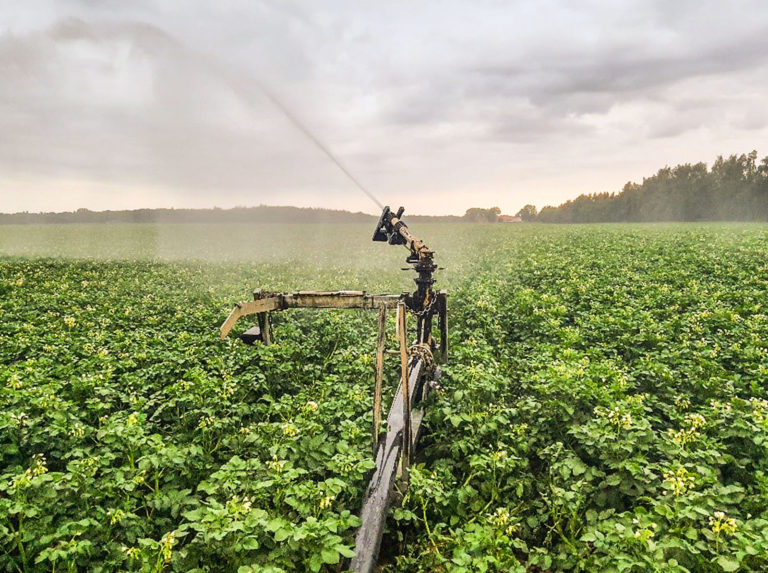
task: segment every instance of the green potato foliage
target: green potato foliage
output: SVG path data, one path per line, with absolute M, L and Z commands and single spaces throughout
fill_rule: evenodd
M 404 504 L 393 516 L 400 535 L 390 571 L 753 571 L 768 568 L 768 526 L 766 478 L 768 467 L 768 388 L 768 231 L 759 226 L 633 226 L 529 227 L 512 246 L 500 241 L 488 246 L 482 272 L 452 296 L 453 353 L 444 395 L 437 398 L 427 414 L 428 434 Z
M 373 361 L 358 333 L 370 331 L 370 320 L 359 314 L 295 314 L 275 327 L 279 343 L 269 347 L 246 347 L 234 339 L 219 342 L 216 330 L 228 306 L 210 281 L 221 270 L 140 262 L 98 263 L 43 260 L 0 262 L 6 290 L 2 300 L 2 346 L 0 352 L 0 537 L 2 570 L 207 570 L 230 571 L 239 567 L 319 570 L 350 555 L 357 510 L 371 468 L 369 380 Z
M 370 440 L 375 313 L 295 311 L 274 315 L 276 345 L 251 347 L 218 338 L 218 327 L 234 301 L 246 299 L 250 289 L 344 288 L 393 293 L 412 288 L 409 275 L 396 272 L 406 251 L 368 244 L 370 229 L 349 225 L 325 242 L 315 240 L 319 228 L 227 229 L 226 239 L 247 237 L 220 263 L 211 262 L 219 248 L 219 226 L 189 226 L 178 232 L 141 226 L 66 227 L 68 242 L 92 232 L 99 239 L 57 246 L 57 258 L 41 258 L 28 227 L 23 250 L 0 228 L 0 378 L 0 571 L 340 571 L 351 554 L 364 490 L 373 465 Z M 750 571 L 768 568 L 768 245 L 768 231 L 757 225 L 625 225 L 551 227 L 535 225 L 426 225 L 418 230 L 448 269 L 437 277 L 450 294 L 451 358 L 440 390 L 430 398 L 425 435 L 407 488 L 391 512 L 381 560 L 384 571 Z M 250 261 L 248 247 L 261 241 L 282 247 Z M 392 358 L 386 387 L 396 384 L 397 366 Z M 42 229 L 46 245 L 56 230 Z M 126 245 L 140 245 L 135 260 Z

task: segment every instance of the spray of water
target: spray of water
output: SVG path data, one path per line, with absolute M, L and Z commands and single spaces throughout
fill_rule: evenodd
M 261 81 L 255 81 L 261 91 L 273 105 L 279 109 L 291 123 L 313 143 L 325 156 L 329 158 L 356 187 L 376 204 L 379 209 L 383 209 L 383 204 L 360 182 L 331 150 L 297 117 L 295 113 Z M 194 59 L 198 64 L 202 64 L 209 72 L 222 80 L 247 104 L 253 106 L 253 95 L 250 90 L 241 86 L 239 80 L 244 76 L 241 70 L 235 71 L 227 67 L 221 62 L 214 62 L 210 56 L 196 53 L 184 46 L 176 40 L 172 40 L 176 47 Z M 248 78 L 252 81 L 256 78 Z
M 361 191 L 375 203 L 380 210 L 385 206 L 367 189 L 355 178 L 342 162 L 331 152 L 329 148 L 312 133 L 296 116 L 284 103 L 262 84 L 259 84 L 260 89 L 271 102 L 275 106 L 282 111 L 282 112 L 296 128 L 300 131 L 338 167 L 356 186 Z

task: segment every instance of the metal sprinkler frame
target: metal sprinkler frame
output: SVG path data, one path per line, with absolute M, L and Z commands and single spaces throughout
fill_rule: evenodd
M 376 348 L 372 441 L 376 466 L 369 483 L 360 516 L 361 524 L 356 535 L 355 555 L 350 564 L 351 571 L 368 573 L 373 571 L 377 561 L 395 481 L 400 478 L 407 484 L 409 468 L 420 436 L 424 414 L 424 399 L 439 382 L 442 372 L 439 365 L 448 361 L 447 311 L 447 290 L 434 290 L 433 274 L 438 268 L 434 261 L 435 253 L 411 232 L 401 218 L 405 209 L 401 206 L 395 214 L 388 206 L 383 209 L 372 239 L 406 247 L 410 251 L 406 260 L 418 274 L 414 281 L 418 288 L 412 293 L 371 295 L 363 291 L 305 291 L 283 293 L 255 290 L 253 301 L 237 303 L 220 328 L 221 339 L 225 339 L 238 320 L 245 316 L 257 314 L 257 325 L 242 334 L 240 339 L 249 344 L 259 343 L 272 344 L 270 312 L 296 308 L 339 309 L 366 309 L 378 311 L 378 334 Z M 382 389 L 384 357 L 387 353 L 400 356 L 400 381 L 387 417 L 387 433 L 382 437 L 380 431 L 382 412 Z M 387 350 L 386 318 L 388 308 L 396 311 L 397 349 Z M 408 342 L 407 318 L 408 311 L 417 318 L 415 340 Z M 439 341 L 433 335 L 433 323 L 436 316 Z

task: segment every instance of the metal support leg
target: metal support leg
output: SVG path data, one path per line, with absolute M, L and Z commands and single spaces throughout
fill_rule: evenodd
M 257 320 L 261 336 L 261 340 L 264 345 L 271 345 L 271 327 L 270 323 L 269 312 L 261 312 L 257 314 Z M 258 301 L 263 298 L 271 296 L 272 293 L 265 293 L 260 289 L 258 289 L 253 291 L 254 300 Z
M 265 345 L 271 345 L 271 329 L 269 313 L 267 312 L 257 314 L 258 323 L 262 338 L 262 343 Z
M 397 307 L 398 315 L 398 329 L 400 350 L 402 391 L 403 401 L 403 421 L 402 452 L 401 461 L 403 472 L 403 478 L 407 480 L 408 473 L 411 457 L 411 406 L 409 382 L 407 333 L 406 328 L 406 306 L 404 302 L 400 302 Z
M 438 327 L 440 333 L 439 350 L 439 362 L 445 364 L 448 360 L 448 336 L 447 313 L 447 293 L 444 291 L 439 291 L 437 295 Z
M 379 308 L 378 321 L 378 328 L 379 326 L 376 352 L 375 375 L 374 401 L 373 412 L 373 456 L 376 457 L 380 439 L 380 431 L 382 412 L 382 392 L 383 364 L 386 342 L 386 304 L 381 304 Z

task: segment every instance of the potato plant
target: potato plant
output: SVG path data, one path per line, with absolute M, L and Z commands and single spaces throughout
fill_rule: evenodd
M 138 263 L 93 263 L 42 260 L 3 262 L 0 445 L 0 533 L 3 570 L 184 570 L 319 570 L 349 557 L 357 510 L 372 462 L 370 451 L 370 354 L 358 336 L 370 330 L 363 315 L 295 314 L 277 327 L 278 345 L 249 348 L 234 340 L 217 341 L 217 325 L 222 319 L 222 303 L 208 289 L 210 276 L 197 268 Z
M 763 227 L 671 226 L 593 226 L 550 229 L 532 226 L 513 246 L 501 241 L 488 247 L 485 270 L 453 296 L 454 350 L 445 392 L 428 412 L 429 437 L 402 507 L 393 513 L 400 540 L 390 570 L 407 571 L 753 571 L 768 568 L 768 388 L 768 234 Z
M 768 232 L 761 226 L 427 226 L 446 271 L 437 277 L 450 295 L 451 361 L 441 388 L 431 399 L 422 448 L 401 503 L 392 509 L 380 560 L 385 571 L 748 571 L 768 568 L 768 317 Z M 410 289 L 410 278 L 396 270 L 403 253 L 386 251 L 377 269 L 370 256 L 356 261 L 330 245 L 299 246 L 267 260 L 245 262 L 246 250 L 226 264 L 120 256 L 111 261 L 108 244 L 101 241 L 98 259 L 12 255 L 0 257 L 0 571 L 341 571 L 351 553 L 359 508 L 372 465 L 370 435 L 375 315 L 358 312 L 287 312 L 275 317 L 275 346 L 247 347 L 236 340 L 218 341 L 217 328 L 234 301 L 246 299 L 249 289 L 348 288 L 395 292 Z M 396 383 L 397 367 L 393 361 L 388 387 Z

